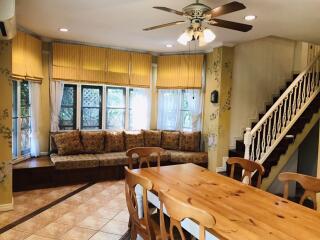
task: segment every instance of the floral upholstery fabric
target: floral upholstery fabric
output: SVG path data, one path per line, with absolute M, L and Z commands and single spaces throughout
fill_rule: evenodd
M 171 131 L 173 132 L 166 131 L 162 131 L 161 142 L 161 147 L 165 149 L 172 150 L 178 150 L 179 148 L 179 140 L 180 132 Z
M 55 135 L 60 134 L 57 132 L 52 132 L 54 133 L 50 133 L 50 152 L 53 153 L 57 153 L 58 151 L 57 146 L 54 139 Z
M 51 160 L 54 164 L 55 168 L 59 170 L 76 169 L 87 168 L 91 168 L 98 167 L 99 165 L 99 161 L 95 155 L 93 154 L 83 154 L 75 155 L 61 156 L 56 154 L 52 154 L 51 156 Z
M 104 151 L 104 145 L 105 133 L 103 132 L 92 132 L 82 131 L 81 134 L 81 140 L 83 145 L 84 151 L 84 153 L 93 153 L 91 154 L 99 153 L 103 153 Z
M 144 135 L 144 145 L 147 147 L 160 147 L 161 145 L 161 131 L 149 130 L 145 130 L 143 131 Z
M 102 166 L 111 166 L 124 165 L 128 165 L 128 159 L 130 159 L 126 156 L 126 152 L 111 152 L 113 153 L 96 154 L 96 156 L 99 161 L 99 165 Z M 134 158 L 133 157 L 134 163 L 136 163 L 136 159 Z
M 179 145 L 179 149 L 182 151 L 199 152 L 200 150 L 200 145 L 201 133 L 199 132 L 181 132 L 180 136 Z
M 105 134 L 105 152 L 121 152 L 125 150 L 124 138 L 124 134 L 121 130 L 121 132 L 108 132 L 108 130 Z
M 170 161 L 170 153 L 167 151 L 163 152 L 165 153 L 160 154 L 160 162 Z M 157 155 L 156 153 L 152 153 L 150 156 L 150 161 L 152 162 L 156 162 L 157 160 Z
M 72 131 L 70 132 L 66 132 L 57 134 L 54 136 L 54 140 L 57 146 L 59 156 L 60 155 L 74 155 L 79 154 L 83 152 L 83 148 L 80 137 L 80 132 L 78 131 Z
M 144 145 L 144 140 L 143 133 L 141 132 L 125 132 L 125 140 L 126 150 L 137 147 L 143 147 Z
M 171 157 L 170 161 L 174 163 L 196 163 L 194 164 L 207 163 L 208 161 L 208 153 L 204 152 L 192 152 L 174 151 L 167 151 L 171 154 L 170 159 Z

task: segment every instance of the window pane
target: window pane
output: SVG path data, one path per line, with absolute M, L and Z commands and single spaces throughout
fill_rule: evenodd
M 18 108 L 17 104 L 18 102 L 17 83 L 18 82 L 14 81 L 12 83 L 12 124 L 12 154 L 14 159 L 17 158 L 18 154 L 18 137 L 17 133 L 18 127 Z
M 31 113 L 30 102 L 30 86 L 29 82 L 25 81 L 24 81 L 20 83 L 20 111 L 21 123 L 20 127 L 21 137 L 21 155 L 24 155 L 30 153 L 31 132 L 31 124 L 30 117 Z
M 106 128 L 109 129 L 124 129 L 125 127 L 126 104 L 126 98 L 125 96 L 126 90 L 125 88 L 109 87 L 106 90 L 106 107 L 107 105 L 106 114 Z
M 125 108 L 125 89 L 123 88 L 107 88 L 107 107 L 120 108 Z
M 130 89 L 129 94 L 129 105 L 129 129 L 131 130 L 135 130 L 148 129 L 150 126 L 150 120 L 149 101 L 150 103 L 149 96 L 149 90 L 147 89 Z
M 125 123 L 125 109 L 107 109 L 107 128 L 110 129 L 124 129 Z
M 84 129 L 101 129 L 101 125 L 102 97 L 102 87 L 97 86 L 83 86 L 82 89 L 82 108 L 81 127 Z
M 183 111 L 181 112 L 182 126 L 182 130 L 192 130 L 192 115 L 190 111 Z
M 64 85 L 64 89 L 61 107 L 60 113 L 59 126 L 60 129 L 69 130 L 76 129 L 76 112 L 77 92 L 77 86 L 75 85 Z

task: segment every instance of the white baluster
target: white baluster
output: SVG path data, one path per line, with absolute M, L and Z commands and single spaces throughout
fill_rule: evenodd
M 246 128 L 246 131 L 244 137 L 245 151 L 244 158 L 249 160 L 250 158 L 250 148 L 252 140 L 251 132 L 251 128 Z

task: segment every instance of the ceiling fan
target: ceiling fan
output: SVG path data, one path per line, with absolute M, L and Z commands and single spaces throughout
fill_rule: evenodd
M 196 0 L 196 2 L 185 7 L 180 11 L 165 7 L 153 7 L 153 8 L 183 16 L 187 18 L 187 20 L 182 20 L 159 25 L 142 29 L 146 31 L 157 29 L 170 26 L 187 23 L 189 19 L 190 25 L 187 29 L 178 39 L 178 43 L 185 45 L 192 40 L 199 40 L 199 46 L 202 46 L 214 40 L 216 35 L 209 29 L 203 26 L 203 23 L 213 26 L 235 30 L 243 32 L 247 32 L 251 30 L 253 26 L 245 24 L 229 21 L 216 18 L 222 15 L 245 9 L 246 8 L 242 3 L 235 1 L 226 4 L 212 9 L 208 6 L 203 4 Z

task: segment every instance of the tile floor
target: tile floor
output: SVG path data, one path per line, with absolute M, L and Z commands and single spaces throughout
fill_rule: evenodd
M 124 233 L 128 230 L 128 223 L 129 215 L 127 211 L 124 192 L 124 181 L 114 181 L 112 182 L 105 182 L 97 183 L 36 216 L 6 232 L 0 235 L 0 240 L 50 240 L 54 239 L 69 240 L 116 240 L 121 238 Z M 29 199 L 32 195 L 32 200 L 42 199 L 40 195 L 38 199 L 31 193 L 24 197 Z M 61 189 L 70 187 L 71 186 L 61 188 Z M 41 190 L 29 191 L 32 192 Z

